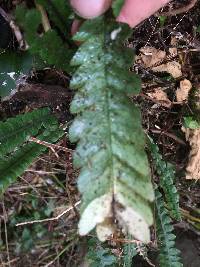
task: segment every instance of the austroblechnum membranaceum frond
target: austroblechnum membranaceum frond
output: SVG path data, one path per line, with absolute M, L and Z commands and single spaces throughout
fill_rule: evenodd
M 164 161 L 162 157 L 159 152 L 158 145 L 154 144 L 152 140 L 150 140 L 149 144 L 151 151 L 152 156 L 155 167 L 160 179 L 159 181 L 159 185 L 162 189 L 164 193 L 167 205 L 169 209 L 170 214 L 173 218 L 177 220 L 181 220 L 181 214 L 179 206 L 179 195 L 177 189 L 175 185 L 175 172 L 171 164 Z
M 129 31 L 128 26 L 118 24 L 102 17 L 84 22 L 79 32 L 75 35 L 74 39 L 83 43 L 73 58 L 71 64 L 78 69 L 74 74 L 71 83 L 71 88 L 76 89 L 77 92 L 71 105 L 71 112 L 78 114 L 70 129 L 70 141 L 78 142 L 74 158 L 74 166 L 80 169 L 78 184 L 82 197 L 81 219 L 79 223 L 79 231 L 82 235 L 86 234 L 96 226 L 98 236 L 101 240 L 105 240 L 107 235 L 112 234 L 114 227 L 114 221 L 117 220 L 122 229 L 128 232 L 141 241 L 148 242 L 150 238 L 149 227 L 153 222 L 151 207 L 154 195 L 150 178 L 147 158 L 144 149 L 145 139 L 141 124 L 140 112 L 131 102 L 127 95 L 129 93 L 136 93 L 140 87 L 138 78 L 134 73 L 127 71 L 133 60 L 133 52 L 122 45 Z
M 183 265 L 180 261 L 180 252 L 179 250 L 175 248 L 175 240 L 176 236 L 173 233 L 174 228 L 171 224 L 171 220 L 165 207 L 164 206 L 164 202 L 161 194 L 157 188 L 156 187 L 155 194 L 155 208 L 156 226 L 156 230 L 159 250 L 159 261 L 160 267 L 183 267 Z
M 59 123 L 55 116 L 51 114 L 49 108 L 43 108 L 21 115 L 19 115 L 14 118 L 10 118 L 5 122 L 0 122 L 0 195 L 4 192 L 10 184 L 14 182 L 18 176 L 22 174 L 35 158 L 45 151 L 47 147 L 34 143 L 27 143 L 27 142 L 31 136 L 36 136 L 39 140 L 43 140 L 49 142 L 55 142 L 64 134 L 63 130 L 59 128 Z

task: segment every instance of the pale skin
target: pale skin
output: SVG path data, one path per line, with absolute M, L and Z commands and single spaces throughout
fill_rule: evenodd
M 158 10 L 172 0 L 125 0 L 125 2 L 118 17 L 117 16 L 117 21 L 124 23 L 126 23 L 132 28 L 136 26 L 145 19 L 152 15 L 153 14 Z M 112 3 L 112 0 L 70 0 L 70 2 L 76 13 L 80 16 L 87 19 L 91 19 L 101 15 L 108 10 Z

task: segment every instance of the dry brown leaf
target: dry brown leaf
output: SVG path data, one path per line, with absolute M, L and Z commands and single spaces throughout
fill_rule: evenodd
M 200 129 L 194 129 L 185 128 L 181 129 L 185 132 L 186 140 L 190 143 L 191 151 L 190 149 L 188 164 L 186 168 L 186 179 L 193 179 L 197 180 L 200 179 Z
M 171 47 L 170 49 L 169 47 L 169 52 L 172 57 L 174 57 L 178 55 L 178 51 L 176 47 Z
M 159 50 L 153 47 L 142 47 L 140 50 L 141 53 L 137 58 L 140 62 L 145 68 L 149 68 L 155 65 L 163 60 L 166 56 L 166 52 L 161 50 Z
M 185 79 L 181 81 L 180 82 L 180 89 L 179 87 L 176 91 L 176 98 L 178 102 L 184 102 L 188 100 L 188 96 L 191 89 L 192 89 L 192 85 L 190 81 L 186 79 Z
M 155 48 L 153 47 L 144 47 L 140 49 L 141 54 L 140 55 L 136 57 L 136 61 L 141 64 L 146 68 L 151 68 L 153 71 L 158 72 L 166 72 L 172 75 L 172 77 L 177 78 L 181 77 L 182 75 L 181 66 L 179 62 L 175 61 L 170 61 L 164 64 L 161 63 L 167 58 L 166 52 Z M 170 48 L 170 50 L 169 51 L 171 56 L 176 56 L 177 54 L 178 53 L 176 48 Z
M 161 87 L 157 87 L 159 88 L 155 88 L 152 92 L 148 92 L 147 95 L 151 98 L 159 102 L 159 104 L 168 108 L 171 107 L 171 103 L 172 104 L 167 95 L 162 89 Z
M 162 64 L 156 67 L 153 67 L 152 70 L 156 72 L 166 72 L 172 75 L 173 78 L 178 78 L 182 76 L 181 65 L 179 62 L 174 61 L 170 61 L 170 62 L 165 63 L 167 64 Z

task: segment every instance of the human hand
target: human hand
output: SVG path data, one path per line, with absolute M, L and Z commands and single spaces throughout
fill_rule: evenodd
M 157 11 L 159 9 L 172 0 L 125 0 L 124 6 L 123 6 L 119 15 L 116 20 L 120 22 L 127 23 L 130 27 L 134 27 Z M 70 0 L 70 2 L 76 13 L 80 16 L 84 18 L 90 19 L 101 15 L 111 6 L 112 2 L 112 0 Z

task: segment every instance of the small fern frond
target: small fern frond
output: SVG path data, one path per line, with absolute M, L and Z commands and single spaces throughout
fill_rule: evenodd
M 71 111 L 78 114 L 70 129 L 70 141 L 78 143 L 74 157 L 74 166 L 81 169 L 78 182 L 79 189 L 82 194 L 82 214 L 79 226 L 80 235 L 85 235 L 97 225 L 97 233 L 100 240 L 105 240 L 108 234 L 114 231 L 116 218 L 121 227 L 137 239 L 148 243 L 150 239 L 149 227 L 153 222 L 151 203 L 155 197 L 150 179 L 148 162 L 144 148 L 145 144 L 145 139 L 141 124 L 141 118 L 139 110 L 132 103 L 126 94 L 138 92 L 140 82 L 136 75 L 127 71 L 133 60 L 133 55 L 131 50 L 124 48 L 123 42 L 129 32 L 128 26 L 119 24 L 104 17 L 100 17 L 93 20 L 89 20 L 84 23 L 79 32 L 75 35 L 74 39 L 83 43 L 72 60 L 72 65 L 78 68 L 71 81 L 71 87 L 78 90 L 71 105 Z
M 40 109 L 21 115 L 19 115 L 14 118 L 10 118 L 5 122 L 0 122 L 0 157 L 2 157 L 7 154 L 11 152 L 17 147 L 18 147 L 28 140 L 30 136 L 35 136 L 39 131 L 42 127 L 46 127 L 47 125 L 51 125 L 55 124 L 56 120 L 55 116 L 50 115 L 49 109 L 47 108 L 42 108 L 44 109 Z
M 123 247 L 123 267 L 132 267 L 133 265 L 133 257 L 134 257 L 138 254 L 137 249 L 137 245 L 131 242 L 129 243 L 130 242 L 126 243 Z M 131 236 L 130 239 L 131 241 Z
M 88 246 L 88 252 L 87 252 L 85 260 L 86 260 L 86 265 L 90 267 L 107 267 L 105 266 L 113 267 L 120 266 L 116 263 L 120 262 L 116 255 L 112 252 L 112 249 L 105 245 L 105 242 L 104 244 L 99 242 L 100 241 L 96 238 L 94 237 L 90 239 L 89 239 L 87 244 Z
M 59 129 L 59 125 L 57 120 L 54 116 L 50 114 L 50 110 L 46 108 L 44 109 L 36 110 L 32 112 L 9 119 L 5 122 L 0 122 L 0 141 L 1 139 L 0 154 L 1 157 L 0 162 L 0 194 L 2 194 L 10 184 L 14 182 L 18 176 L 22 174 L 25 170 L 32 162 L 35 158 L 45 151 L 46 147 L 34 143 L 28 144 L 24 143 L 29 139 L 30 136 L 37 135 L 37 138 L 51 143 L 57 141 L 63 134 L 63 130 Z
M 32 143 L 31 144 L 25 145 L 21 148 L 19 149 L 11 155 L 3 159 L 1 159 L 0 164 L 0 194 L 2 194 L 7 188 L 11 183 L 15 182 L 16 178 L 22 174 L 28 167 L 33 161 L 33 160 L 46 150 L 46 147 L 43 146 L 38 144 Z M 52 143 L 57 141 L 63 134 L 63 131 L 62 131 L 57 128 L 56 129 L 52 129 L 44 130 L 44 132 L 40 135 L 37 137 L 41 140 Z
M 164 202 L 162 198 L 162 196 L 158 189 L 156 187 L 155 191 L 155 195 L 156 217 L 156 230 L 159 249 L 160 249 L 159 254 L 159 262 L 161 267 L 183 267 L 183 265 L 180 261 L 180 252 L 179 250 L 175 248 L 175 240 L 176 236 L 172 233 L 174 229 L 172 225 L 171 224 L 171 220 L 165 207 L 164 206 Z
M 156 144 L 151 140 L 150 143 L 150 147 L 155 166 L 160 179 L 159 184 L 163 190 L 165 195 L 166 202 L 169 208 L 170 214 L 173 218 L 177 220 L 181 220 L 181 214 L 179 206 L 179 195 L 176 186 L 174 185 L 175 177 L 175 172 L 171 164 L 166 162 L 162 159 L 162 157 L 159 152 L 159 150 Z
M 185 128 L 195 129 L 199 129 L 200 127 L 200 122 L 198 120 L 191 116 L 188 116 L 184 117 L 184 119 L 183 124 Z

